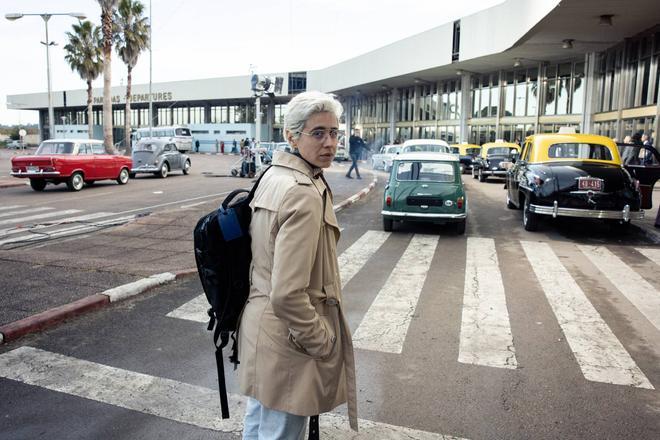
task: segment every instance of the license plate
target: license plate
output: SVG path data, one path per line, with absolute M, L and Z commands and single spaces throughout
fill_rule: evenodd
M 27 172 L 39 172 L 39 167 L 37 166 L 26 166 Z
M 602 186 L 603 180 L 595 178 L 578 178 L 578 188 L 581 190 L 587 190 L 602 191 Z

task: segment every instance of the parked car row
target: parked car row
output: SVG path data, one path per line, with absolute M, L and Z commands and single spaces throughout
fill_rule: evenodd
M 171 170 L 181 170 L 184 175 L 189 173 L 191 166 L 190 158 L 178 150 L 175 143 L 164 139 L 142 138 L 136 145 L 131 158 L 125 156 L 109 154 L 105 151 L 103 141 L 88 139 L 55 139 L 42 142 L 34 155 L 17 156 L 11 159 L 12 169 L 10 174 L 15 177 L 29 179 L 31 187 L 36 191 L 43 191 L 48 184 L 58 184 L 65 183 L 70 191 L 79 191 L 87 184 L 102 180 L 116 180 L 119 185 L 125 184 L 138 173 L 150 173 L 165 179 Z

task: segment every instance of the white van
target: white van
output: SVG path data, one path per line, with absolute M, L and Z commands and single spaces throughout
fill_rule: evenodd
M 193 146 L 193 140 L 190 129 L 188 127 L 180 126 L 158 126 L 151 129 L 153 138 L 163 139 L 174 143 L 179 151 L 184 152 L 190 151 Z M 132 133 L 132 144 L 134 148 L 140 139 L 150 137 L 150 128 L 146 127 L 147 128 L 139 128 Z

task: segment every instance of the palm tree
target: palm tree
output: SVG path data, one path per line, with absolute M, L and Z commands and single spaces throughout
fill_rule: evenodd
M 127 67 L 127 81 L 124 120 L 124 133 L 127 155 L 131 153 L 130 132 L 131 98 L 132 71 L 138 60 L 140 53 L 149 47 L 149 25 L 147 17 L 143 17 L 144 5 L 138 0 L 120 0 L 118 10 L 114 20 L 117 27 L 117 34 L 115 47 L 120 57 Z
M 93 99 L 92 86 L 92 81 L 96 79 L 100 74 L 103 68 L 103 64 L 101 48 L 101 32 L 99 27 L 95 26 L 89 21 L 83 21 L 73 25 L 73 32 L 66 33 L 69 42 L 63 47 L 66 53 L 65 58 L 72 70 L 77 72 L 87 85 L 87 116 L 89 139 L 93 138 L 93 120 L 92 103 Z
M 101 8 L 101 22 L 103 38 L 102 42 L 103 56 L 104 89 L 103 96 L 103 121 L 104 143 L 106 151 L 111 154 L 114 153 L 113 134 L 111 91 L 111 58 L 113 42 L 113 19 L 119 0 L 97 0 Z

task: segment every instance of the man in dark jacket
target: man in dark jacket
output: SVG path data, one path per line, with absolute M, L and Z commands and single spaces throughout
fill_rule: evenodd
M 351 175 L 352 170 L 355 169 L 356 175 L 358 179 L 361 179 L 358 168 L 357 162 L 361 155 L 363 149 L 369 149 L 366 145 L 364 141 L 359 135 L 359 131 L 355 130 L 353 135 L 350 136 L 349 141 L 349 154 L 352 160 L 352 164 L 348 171 L 346 175 L 347 178 L 352 178 Z

